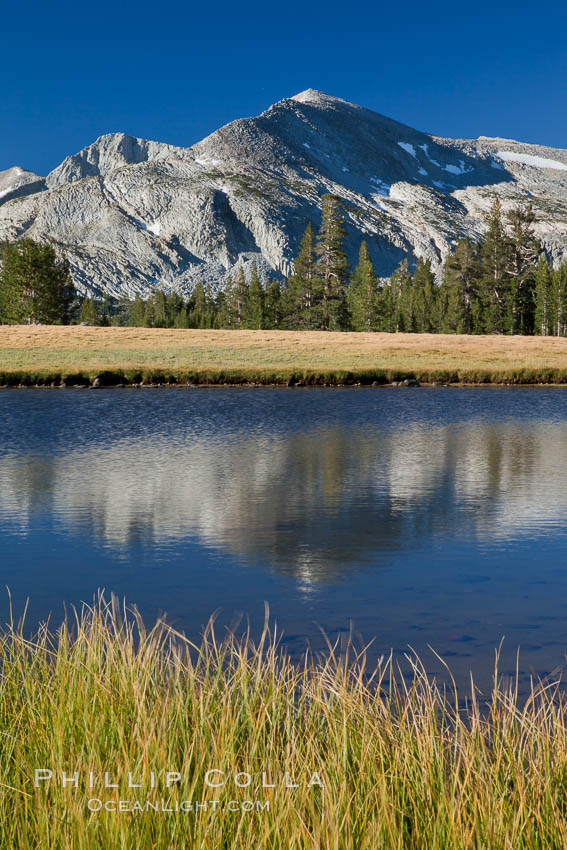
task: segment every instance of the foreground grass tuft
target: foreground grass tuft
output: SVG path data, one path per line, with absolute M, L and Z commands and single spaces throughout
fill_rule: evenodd
M 531 697 L 521 706 L 514 690 L 496 685 L 487 705 L 479 707 L 473 695 L 465 711 L 431 682 L 415 657 L 411 683 L 396 673 L 391 659 L 384 659 L 373 672 L 366 669 L 364 653 L 330 647 L 325 658 L 306 657 L 300 666 L 287 660 L 267 626 L 259 642 L 228 633 L 220 641 L 210 623 L 198 647 L 161 621 L 147 632 L 138 614 L 100 599 L 53 632 L 45 626 L 30 640 L 21 626 L 8 628 L 0 637 L 1 669 L 1 847 L 87 850 L 129 848 L 251 848 L 300 848 L 435 849 L 482 848 L 564 848 L 567 844 L 567 708 L 557 686 L 534 686 Z M 89 799 L 116 806 L 118 800 L 159 803 L 163 799 L 172 811 L 88 811 Z M 214 768 L 226 773 L 226 787 L 208 788 L 204 775 Z M 53 769 L 54 777 L 34 787 L 34 768 Z M 197 811 L 174 811 L 183 799 L 208 805 Z M 78 771 L 78 788 L 60 782 L 63 769 L 69 776 Z M 235 785 L 236 772 L 252 775 L 249 787 Z M 166 788 L 166 770 L 180 773 L 179 781 Z M 243 801 L 261 801 L 262 810 L 245 811 Z M 103 772 L 120 787 L 103 788 Z M 143 788 L 128 788 L 128 771 Z M 307 783 L 317 771 L 324 786 Z M 95 788 L 88 788 L 89 770 L 95 773 Z

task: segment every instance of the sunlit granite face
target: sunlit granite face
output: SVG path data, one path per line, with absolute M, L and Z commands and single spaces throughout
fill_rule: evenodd
M 198 280 L 222 288 L 228 274 L 242 265 L 248 272 L 255 261 L 264 277 L 288 275 L 306 225 L 321 221 L 321 195 L 329 191 L 344 199 L 347 223 L 346 249 L 351 263 L 355 264 L 362 238 L 366 240 L 378 275 L 389 276 L 402 260 L 428 259 L 437 273 L 458 235 L 477 239 L 485 228 L 484 217 L 494 199 L 499 197 L 506 212 L 518 204 L 532 203 L 536 217 L 535 230 L 550 257 L 557 263 L 567 254 L 567 151 L 484 136 L 469 141 L 437 137 L 323 92 L 309 89 L 273 104 L 259 116 L 236 119 L 188 149 L 118 133 L 105 134 L 67 158 L 44 179 L 15 167 L 0 173 L 0 240 L 27 237 L 64 246 L 76 287 L 82 292 L 133 297 L 136 293 L 148 294 L 159 287 L 188 293 Z

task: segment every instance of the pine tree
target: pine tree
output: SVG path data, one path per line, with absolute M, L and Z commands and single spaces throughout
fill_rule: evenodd
M 82 300 L 79 319 L 80 323 L 86 323 L 93 326 L 97 324 L 98 313 L 96 300 L 86 297 Z
M 113 314 L 114 305 L 111 297 L 106 294 L 104 294 L 100 302 L 96 302 L 96 312 L 95 323 L 99 326 L 106 327 L 110 326 Z
M 232 329 L 236 329 L 241 328 L 246 312 L 248 297 L 248 288 L 245 277 L 243 268 L 239 267 L 234 280 L 231 275 L 228 276 L 221 308 L 219 315 L 219 323 L 221 327 Z
M 234 327 L 232 306 L 233 299 L 234 281 L 232 274 L 228 274 L 225 283 L 224 290 L 219 290 L 217 294 L 216 303 L 216 313 L 217 315 L 216 326 L 220 328 L 230 328 Z
M 154 318 L 155 314 L 154 305 L 154 300 L 152 296 L 149 296 L 146 300 L 144 306 L 144 312 L 143 327 L 149 328 L 154 327 Z
M 451 333 L 482 333 L 484 329 L 483 320 L 483 305 L 481 299 L 482 272 L 480 248 L 468 238 L 462 238 L 457 244 L 454 250 L 447 258 L 444 265 L 444 274 L 441 286 L 440 298 L 443 303 L 442 317 L 440 317 L 441 331 Z
M 144 325 L 145 311 L 145 305 L 139 294 L 137 294 L 134 301 L 130 304 L 127 317 L 127 325 L 135 327 L 141 327 Z
M 407 324 L 412 322 L 411 315 L 412 310 L 411 297 L 412 280 L 408 260 L 404 259 L 393 273 L 383 291 L 383 306 L 386 322 L 385 330 L 389 332 L 404 332 L 408 330 Z
M 413 277 L 409 270 L 409 264 L 406 260 L 401 277 L 399 279 L 399 290 L 398 307 L 399 317 L 398 322 L 402 331 L 409 333 L 417 333 L 417 327 L 416 304 Z
M 554 312 L 556 324 L 555 331 L 555 335 L 564 337 L 567 333 L 567 261 L 564 261 L 560 267 L 553 272 L 554 286 Z
M 175 315 L 173 322 L 173 327 L 176 329 L 185 329 L 189 328 L 189 319 L 187 310 L 184 305 Z
M 283 324 L 290 329 L 316 329 L 322 326 L 322 310 L 323 288 L 322 281 L 319 275 L 316 261 L 315 240 L 311 223 L 308 223 L 300 244 L 300 250 L 294 261 L 292 273 L 282 294 L 282 310 L 285 316 Z
M 217 329 L 228 327 L 225 322 L 226 316 L 226 294 L 224 290 L 219 288 L 216 293 L 214 298 L 212 314 L 212 322 L 211 327 Z M 228 285 L 228 278 L 227 280 L 225 285 Z
M 172 292 L 166 299 L 165 311 L 166 315 L 166 327 L 170 328 L 175 327 L 183 327 L 186 325 L 179 325 L 178 320 L 181 313 L 185 312 L 185 321 L 187 318 L 187 313 L 185 307 L 185 303 L 182 297 L 176 292 Z
M 364 240 L 360 247 L 358 264 L 351 278 L 347 295 L 347 300 L 352 329 L 356 331 L 376 331 L 379 327 L 379 300 L 380 290 L 378 282 L 368 250 L 367 244 Z
M 397 294 L 394 290 L 394 285 L 392 279 L 393 275 L 387 279 L 381 290 L 379 297 L 379 309 L 380 321 L 379 330 L 391 333 L 396 332 L 397 326 Z
M 152 322 L 151 327 L 159 328 L 163 328 L 167 327 L 167 296 L 163 290 L 156 290 L 153 296 L 149 298 L 147 303 L 149 307 L 151 301 L 151 309 L 152 313 L 151 320 Z
M 37 243 L 30 239 L 24 239 L 17 242 L 5 242 L 1 249 L 0 292 L 0 313 L 1 321 L 9 324 L 38 322 L 46 324 L 60 324 L 68 322 L 71 303 L 74 295 L 74 291 L 67 262 L 58 259 L 54 249 L 50 246 Z
M 248 288 L 246 307 L 243 322 L 243 326 L 250 329 L 262 329 L 264 326 L 264 303 L 265 293 L 258 275 L 256 263 L 253 263 L 250 281 Z
M 126 323 L 126 317 L 125 306 L 122 302 L 115 305 L 116 308 L 111 316 L 110 321 L 111 326 L 116 327 L 123 327 Z
M 235 278 L 233 290 L 234 297 L 233 306 L 235 314 L 235 327 L 241 328 L 246 313 L 248 300 L 248 287 L 245 276 L 244 269 L 240 267 Z
M 547 336 L 554 334 L 556 323 L 556 317 L 554 311 L 554 277 L 551 265 L 543 255 L 539 261 L 535 275 L 536 296 L 535 315 L 535 331 L 538 335 Z
M 488 228 L 482 247 L 483 275 L 482 283 L 483 289 L 483 298 L 485 302 L 485 324 L 487 332 L 500 333 L 506 333 L 510 331 L 512 326 L 512 278 L 510 272 L 511 258 L 513 251 L 513 245 L 505 230 L 501 204 L 497 198 L 493 204 L 489 213 L 486 218 Z
M 202 327 L 207 328 L 211 328 L 215 327 L 217 312 L 217 303 L 216 296 L 213 295 L 211 282 L 205 288 L 205 305 L 206 309 Z
M 419 258 L 414 272 L 412 281 L 414 302 L 414 312 L 415 330 L 419 333 L 431 333 L 438 331 L 438 291 L 435 281 L 435 277 L 431 268 L 431 261 Z
M 346 234 L 340 198 L 332 194 L 324 194 L 322 198 L 322 223 L 318 234 L 316 248 L 318 272 L 322 282 L 322 305 L 321 328 L 327 330 L 340 330 L 345 328 L 347 322 L 346 299 L 346 288 L 348 272 L 348 261 L 343 247 Z
M 191 294 L 187 307 L 189 327 L 203 329 L 214 327 L 215 304 L 208 286 L 206 289 L 202 281 L 198 281 L 195 285 Z M 227 279 L 227 285 L 231 288 L 232 284 L 230 278 L 230 284 Z
M 282 293 L 280 283 L 275 279 L 267 283 L 265 298 L 265 329 L 276 329 L 280 327 L 283 318 L 282 299 Z
M 202 281 L 198 281 L 194 286 L 190 294 L 186 307 L 188 319 L 189 327 L 194 328 L 199 328 L 201 324 L 202 315 L 205 309 L 205 290 Z
M 538 259 L 542 251 L 541 243 L 534 237 L 533 226 L 536 219 L 532 206 L 518 205 L 508 213 L 507 218 L 511 228 L 511 247 L 508 271 L 511 277 L 512 285 L 512 312 L 511 329 L 514 334 L 532 334 L 534 330 L 535 298 L 535 275 Z

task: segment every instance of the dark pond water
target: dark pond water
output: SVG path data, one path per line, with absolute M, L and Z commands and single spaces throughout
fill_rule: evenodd
M 471 668 L 482 688 L 488 687 L 496 647 L 503 637 L 502 670 L 513 672 L 518 645 L 523 685 L 530 675 L 546 675 L 563 666 L 567 642 L 567 391 L 558 388 L 464 389 L 391 389 L 5 390 L 0 393 L 0 585 L 9 587 L 16 612 L 30 599 L 28 622 L 62 614 L 63 604 L 91 600 L 99 587 L 136 603 L 148 621 L 165 610 L 171 622 L 195 639 L 212 612 L 220 608 L 219 629 L 244 612 L 255 629 L 263 619 L 266 599 L 289 652 L 299 654 L 308 642 L 316 649 L 323 647 L 322 628 L 333 641 L 353 627 L 375 654 L 418 650 L 432 674 L 442 668 L 427 646 L 433 646 L 464 683 Z M 8 594 L 0 591 L 0 620 L 8 620 Z

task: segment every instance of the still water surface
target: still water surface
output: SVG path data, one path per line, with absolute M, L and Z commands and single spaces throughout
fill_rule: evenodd
M 212 612 L 219 609 L 219 630 L 244 612 L 256 629 L 262 621 L 266 599 L 289 652 L 299 655 L 308 643 L 317 650 L 324 645 L 321 629 L 334 641 L 353 626 L 362 641 L 374 639 L 371 654 L 418 650 L 432 674 L 443 668 L 427 647 L 432 645 L 464 684 L 471 668 L 482 688 L 488 687 L 495 649 L 504 636 L 502 671 L 514 670 L 518 645 L 523 686 L 531 674 L 546 675 L 563 666 L 567 640 L 567 391 L 559 388 L 456 389 L 223 389 L 185 390 L 5 390 L 0 393 L 0 586 L 9 586 L 17 613 L 30 598 L 28 622 L 62 615 L 63 604 L 90 600 L 99 587 L 136 603 L 149 622 L 161 613 L 195 639 Z M 0 592 L 0 620 L 5 623 L 9 609 L 7 592 Z

